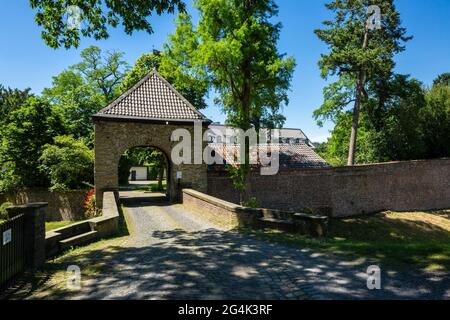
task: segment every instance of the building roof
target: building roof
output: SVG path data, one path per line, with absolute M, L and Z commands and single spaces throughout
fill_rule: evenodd
M 301 129 L 287 128 L 282 128 L 280 129 L 271 129 L 275 131 L 278 131 L 278 136 L 285 138 L 298 138 L 304 140 L 308 140 L 307 136 L 304 133 Z M 213 134 L 217 130 L 224 134 L 228 131 L 228 133 L 233 133 L 236 129 L 234 127 L 216 123 L 213 123 L 209 125 L 209 129 L 211 129 Z M 261 128 L 264 129 L 266 128 Z
M 258 147 L 253 145 L 250 149 L 250 159 L 254 162 L 256 162 L 257 156 L 257 152 L 261 149 L 260 151 L 267 152 L 266 149 L 270 151 L 272 147 L 276 146 L 279 151 L 279 169 L 316 168 L 324 168 L 329 167 L 326 161 L 322 158 L 308 145 L 304 143 L 300 143 L 298 144 L 260 144 Z M 211 143 L 207 146 L 214 150 L 217 156 L 218 154 L 227 164 L 235 166 L 236 165 L 235 158 L 240 152 L 240 144 L 231 144 Z M 258 165 L 260 164 L 258 160 Z
M 93 118 L 133 119 L 164 121 L 196 121 L 211 122 L 188 101 L 166 80 L 155 70 L 153 70 L 137 83 L 105 108 L 99 111 Z

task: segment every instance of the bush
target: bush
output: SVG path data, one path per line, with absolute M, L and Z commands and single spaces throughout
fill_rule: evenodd
M 6 202 L 0 205 L 0 220 L 6 220 L 8 219 L 8 215 L 6 209 L 7 208 L 13 205 L 11 204 L 13 203 Z
M 86 196 L 84 202 L 85 214 L 85 218 L 88 219 L 96 217 L 100 215 L 100 211 L 96 207 L 96 193 L 95 189 L 92 189 L 86 193 Z
M 254 197 L 252 197 L 246 201 L 243 202 L 243 206 L 245 207 L 252 208 L 259 208 L 260 206 L 258 200 Z
M 48 144 L 44 146 L 42 155 L 40 158 L 41 164 L 40 169 L 49 176 L 51 183 L 50 190 L 65 190 L 84 189 L 88 184 L 93 182 L 94 156 L 92 151 L 81 140 L 77 140 L 70 136 L 56 136 L 53 144 Z

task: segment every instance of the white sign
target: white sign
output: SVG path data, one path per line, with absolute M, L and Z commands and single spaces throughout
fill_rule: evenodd
M 3 232 L 3 245 L 5 245 L 11 242 L 12 236 L 12 231 L 13 230 L 9 229 Z
M 182 172 L 181 171 L 177 171 L 176 174 L 176 178 L 178 179 L 182 179 Z
M 381 268 L 376 265 L 372 265 L 367 268 L 367 276 L 368 274 L 367 283 L 367 288 L 370 290 L 380 290 L 381 288 Z
M 81 269 L 76 265 L 70 265 L 67 269 L 67 288 L 70 290 L 80 290 L 81 288 Z

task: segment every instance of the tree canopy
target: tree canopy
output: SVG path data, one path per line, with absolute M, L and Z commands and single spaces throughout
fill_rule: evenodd
M 357 163 L 367 163 L 421 159 L 430 159 L 450 156 L 450 150 L 448 142 L 450 138 L 450 86 L 441 85 L 439 80 L 442 76 L 437 77 L 432 87 L 428 88 L 421 82 L 404 75 L 395 75 L 390 78 L 377 83 L 377 95 L 370 96 L 363 110 L 360 121 L 359 140 L 356 157 Z M 352 117 L 351 111 L 340 112 L 334 119 L 335 125 L 331 137 L 321 151 L 321 155 L 333 165 L 344 165 L 346 162 Z
M 3 191 L 18 187 L 45 187 L 49 184 L 47 175 L 38 169 L 40 164 L 39 159 L 42 154 L 42 148 L 45 144 L 52 143 L 53 137 L 66 133 L 60 117 L 45 100 L 35 97 L 30 97 L 26 102 L 17 109 L 11 112 L 8 123 L 1 127 L 1 131 L 2 143 L 0 149 L 0 162 L 2 166 L 0 182 L 0 187 Z
M 336 118 L 349 104 L 354 103 L 348 158 L 347 164 L 354 164 L 360 108 L 368 99 L 367 84 L 378 79 L 389 79 L 392 75 L 392 71 L 395 65 L 394 60 L 394 55 L 404 50 L 404 43 L 412 38 L 406 35 L 406 29 L 401 26 L 400 16 L 394 4 L 394 0 L 334 0 L 325 5 L 334 15 L 333 19 L 324 21 L 324 29 L 314 30 L 320 40 L 327 44 L 330 52 L 321 55 L 319 63 L 322 77 L 327 79 L 331 76 L 337 77 L 336 81 L 324 89 L 324 104 L 314 112 L 315 118 L 319 120 L 319 125 L 324 120 Z M 372 30 L 367 23 L 370 19 L 368 12 L 369 5 L 375 5 L 379 7 L 381 12 L 380 23 L 380 28 Z
M 124 1 L 106 0 L 78 1 L 68 0 L 30 0 L 30 7 L 36 10 L 35 20 L 38 25 L 43 28 L 41 35 L 45 42 L 49 47 L 56 48 L 63 46 L 67 49 L 79 46 L 81 37 L 92 37 L 97 40 L 109 38 L 109 34 L 108 27 L 116 28 L 121 23 L 126 34 L 131 34 L 135 31 L 142 30 L 152 34 L 153 29 L 148 18 L 155 14 L 160 15 L 165 12 L 172 13 L 176 10 L 184 11 L 185 7 L 184 2 L 180 0 L 132 0 Z M 76 6 L 72 13 L 76 17 L 69 17 L 72 19 L 80 19 L 80 27 L 68 27 L 67 23 L 70 6 Z

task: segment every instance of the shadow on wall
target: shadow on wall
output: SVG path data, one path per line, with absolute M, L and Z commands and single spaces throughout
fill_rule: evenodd
M 46 214 L 46 221 L 76 221 L 83 220 L 85 212 L 84 205 L 84 201 L 87 191 L 83 190 L 75 191 L 55 192 L 51 192 L 46 189 L 32 189 L 28 190 L 23 190 L 4 194 L 0 194 L 0 203 L 6 202 L 10 202 L 16 205 L 37 202 L 47 202 L 48 206 Z
M 349 263 L 339 263 L 332 255 L 328 256 L 319 255 L 255 239 L 236 232 L 225 232 L 214 229 L 209 229 L 196 232 L 186 232 L 182 230 L 154 231 L 142 236 L 155 239 L 151 246 L 137 247 L 124 247 L 114 246 L 72 254 L 48 265 L 47 269 L 52 271 L 65 270 L 70 264 L 78 264 L 85 274 L 90 274 L 96 281 L 87 281 L 83 286 L 81 292 L 72 292 L 56 286 L 48 289 L 47 295 L 41 298 L 124 299 L 302 299 L 306 298 L 347 299 L 425 299 L 430 298 L 441 299 L 446 296 L 448 281 L 444 279 L 428 279 L 422 275 L 407 271 L 401 274 L 387 272 L 383 273 L 383 290 L 367 290 L 365 277 L 359 275 L 367 267 L 368 261 L 360 260 Z M 16 298 L 24 298 L 32 292 L 31 290 Z M 418 277 L 423 277 L 421 283 L 413 281 Z
M 251 197 L 255 197 L 263 207 L 290 211 L 303 212 L 305 208 L 317 213 L 331 215 L 335 217 L 359 215 L 377 212 L 385 210 L 406 211 L 445 209 L 450 207 L 450 159 L 439 159 L 435 160 L 411 161 L 321 169 L 307 169 L 281 170 L 277 175 L 269 176 L 252 175 L 249 179 L 249 192 Z M 235 203 L 238 199 L 238 193 L 234 190 L 230 179 L 224 171 L 208 170 L 208 194 Z

